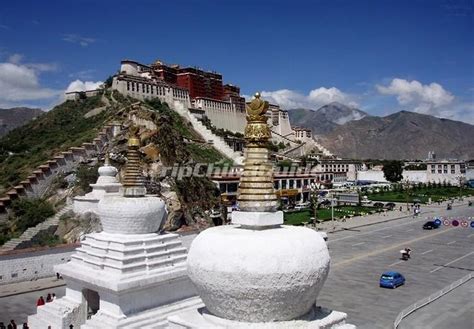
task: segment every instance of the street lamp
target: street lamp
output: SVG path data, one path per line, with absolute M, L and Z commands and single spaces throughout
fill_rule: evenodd
M 316 182 L 311 182 L 309 186 L 310 188 L 311 198 L 313 209 L 313 223 L 316 230 L 317 228 L 317 214 L 318 198 L 318 194 L 319 184 L 315 183 Z
M 407 211 L 409 210 L 409 189 L 411 185 L 409 180 L 407 179 L 402 182 L 402 186 L 404 187 L 406 195 L 406 199 Z
M 332 196 L 331 197 L 331 221 L 333 229 L 333 231 L 335 230 L 334 217 L 334 202 L 338 200 Z
M 462 188 L 464 181 L 464 176 L 460 175 L 456 177 L 459 182 L 459 200 L 462 200 Z

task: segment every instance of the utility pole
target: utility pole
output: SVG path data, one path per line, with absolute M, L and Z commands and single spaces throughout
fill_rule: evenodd
M 317 230 L 317 215 L 318 195 L 318 187 L 316 183 L 315 182 L 311 182 L 313 183 L 310 183 L 310 189 L 312 202 L 313 210 L 313 223 L 316 230 Z
M 402 182 L 404 183 L 402 183 L 405 190 L 406 197 L 406 201 L 407 211 L 409 210 L 409 193 L 410 183 L 408 179 L 407 179 Z

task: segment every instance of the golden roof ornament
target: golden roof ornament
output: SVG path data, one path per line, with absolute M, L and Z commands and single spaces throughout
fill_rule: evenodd
M 126 197 L 138 197 L 145 196 L 146 192 L 144 181 L 140 164 L 140 153 L 139 155 L 140 141 L 138 135 L 138 127 L 133 126 L 129 128 L 129 134 L 127 156 L 127 162 L 124 176 L 122 184 L 123 186 L 123 195 Z
M 273 167 L 269 160 L 268 150 L 266 146 L 268 141 L 271 137 L 271 130 L 267 123 L 268 118 L 265 114 L 269 107 L 269 103 L 261 99 L 259 93 L 256 93 L 254 99 L 246 106 L 247 118 L 247 123 L 244 135 L 247 148 L 244 163 L 244 170 L 240 178 L 240 184 L 238 197 L 239 207 L 240 211 L 255 212 L 272 212 L 276 211 L 277 205 L 277 199 L 273 185 Z

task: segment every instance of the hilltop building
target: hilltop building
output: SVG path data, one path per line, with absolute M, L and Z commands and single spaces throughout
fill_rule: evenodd
M 222 75 L 216 72 L 211 72 L 193 67 L 182 67 L 178 65 L 168 65 L 158 61 L 150 65 L 146 65 L 130 60 L 123 60 L 118 74 L 113 77 L 112 89 L 116 90 L 123 94 L 142 100 L 157 98 L 171 106 L 180 104 L 193 115 L 200 119 L 207 117 L 215 127 L 228 130 L 235 133 L 243 133 L 246 125 L 245 98 L 240 95 L 240 87 L 230 84 L 224 84 Z M 273 104 L 269 108 L 267 115 L 272 132 L 272 141 L 294 144 L 298 141 L 307 143 L 314 147 L 311 130 L 300 128 L 292 129 L 289 119 L 288 112 Z M 301 150 L 306 150 L 309 146 Z

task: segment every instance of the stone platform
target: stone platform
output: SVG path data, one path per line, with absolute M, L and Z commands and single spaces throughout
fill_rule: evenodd
M 194 329 L 221 328 L 272 329 L 291 329 L 295 328 L 304 329 L 355 329 L 355 326 L 346 323 L 347 314 L 345 313 L 334 311 L 319 307 L 314 307 L 309 313 L 302 317 L 294 320 L 286 321 L 264 322 L 256 323 L 246 322 L 242 322 L 220 318 L 209 313 L 205 307 L 191 309 L 168 317 L 169 328 L 176 329 Z
M 56 267 L 56 271 L 61 273 L 67 284 L 66 296 L 38 308 L 36 315 L 28 317 L 30 328 L 45 328 L 50 324 L 52 329 L 59 328 L 69 328 L 70 323 L 76 328 L 139 328 L 155 324 L 160 318 L 165 319 L 173 310 L 177 312 L 202 303 L 186 273 L 186 250 L 182 245 L 178 235 L 174 234 L 114 234 L 102 232 L 87 235 L 81 246 L 73 256 L 70 262 Z M 133 326 L 134 323 L 141 323 L 141 326 Z

